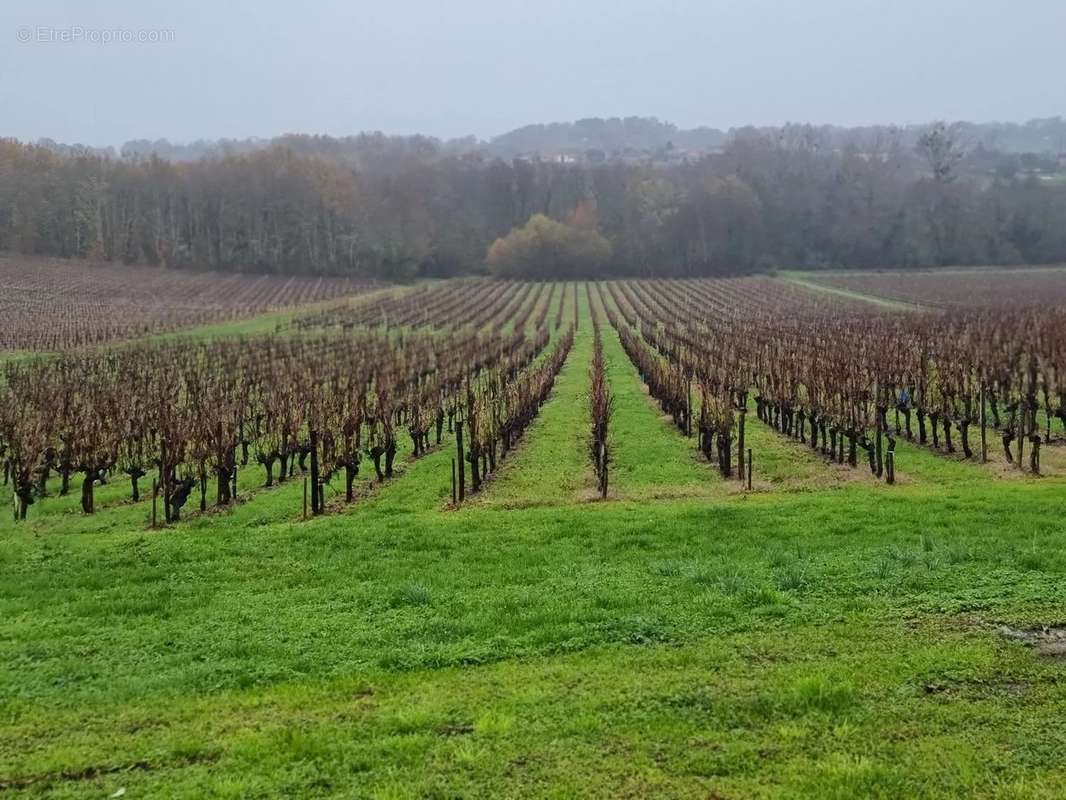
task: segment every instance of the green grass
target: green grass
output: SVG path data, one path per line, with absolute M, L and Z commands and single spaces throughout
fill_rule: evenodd
M 1001 637 L 994 626 L 1066 623 L 1065 480 L 1001 480 L 991 471 L 900 443 L 898 487 L 834 476 L 836 468 L 748 416 L 760 490 L 746 494 L 694 457 L 694 445 L 658 417 L 608 325 L 604 329 L 609 378 L 619 406 L 610 432 L 616 448 L 611 499 L 592 501 L 586 400 L 592 337 L 588 303 L 581 291 L 582 328 L 552 397 L 484 493 L 458 511 L 448 511 L 451 440 L 348 509 L 306 522 L 299 520 L 301 482 L 259 493 L 230 512 L 200 516 L 159 532 L 145 529 L 148 506 L 123 504 L 124 484 L 97 491 L 106 509 L 88 520 L 56 497 L 33 506 L 25 526 L 0 515 L 0 796 L 23 797 L 210 797 L 600 797 L 1057 798 L 1066 794 L 1066 665 Z
M 472 502 L 483 507 L 521 508 L 537 505 L 563 505 L 572 503 L 591 490 L 595 483 L 586 445 L 590 428 L 587 397 L 588 373 L 592 352 L 592 333 L 587 294 L 582 287 L 578 294 L 580 322 L 572 349 L 555 383 L 552 397 L 525 432 L 517 448 L 508 455 L 481 494 L 473 498 Z M 571 294 L 574 284 L 567 284 L 567 307 L 564 312 L 564 326 L 573 318 Z
M 607 375 L 614 401 L 614 413 L 610 422 L 609 438 L 612 454 L 610 473 L 610 496 L 628 499 L 663 499 L 674 497 L 708 496 L 723 489 L 717 471 L 701 460 L 693 439 L 686 439 L 650 396 L 623 348 L 617 332 L 601 313 L 604 348 Z

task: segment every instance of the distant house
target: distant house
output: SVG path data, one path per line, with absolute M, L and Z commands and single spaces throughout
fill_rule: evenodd
M 1064 153 L 1059 153 L 1057 160 L 1058 168 L 1061 170 L 1066 170 L 1066 152 L 1062 152 Z

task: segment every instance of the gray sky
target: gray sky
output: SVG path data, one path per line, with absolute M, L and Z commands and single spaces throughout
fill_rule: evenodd
M 309 0 L 171 0 L 165 3 L 152 0 L 6 0 L 0 10 L 0 135 L 105 145 L 136 138 L 196 139 L 306 132 L 342 135 L 366 130 L 488 137 L 527 123 L 571 120 L 589 116 L 653 115 L 684 127 L 805 122 L 855 124 L 923 122 L 936 118 L 1015 121 L 1066 113 L 1066 0 L 719 0 L 636 2 L 621 0 Z M 104 29 L 172 33 L 173 42 L 143 44 L 85 41 Z M 39 42 L 41 25 L 46 38 L 82 29 L 83 42 Z

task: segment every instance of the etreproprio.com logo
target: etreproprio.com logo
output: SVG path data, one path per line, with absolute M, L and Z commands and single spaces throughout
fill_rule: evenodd
M 62 27 L 39 25 L 26 25 L 17 27 L 16 38 L 20 44 L 149 44 L 170 43 L 175 41 L 175 32 L 170 29 L 133 29 L 120 27 L 102 28 L 74 25 Z

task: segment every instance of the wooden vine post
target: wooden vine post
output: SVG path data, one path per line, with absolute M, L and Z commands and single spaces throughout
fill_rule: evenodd
M 982 456 L 982 463 L 987 463 L 987 429 L 986 404 L 986 392 L 984 375 L 982 370 L 981 380 L 980 401 L 981 448 Z
M 745 458 L 745 430 L 746 406 L 747 396 L 745 391 L 744 398 L 744 405 L 739 409 L 738 414 L 738 480 L 744 481 L 746 459 Z
M 465 472 L 464 463 L 465 459 L 464 452 L 463 423 L 462 419 L 457 417 L 455 424 L 457 455 L 458 478 L 457 482 L 458 490 L 458 503 L 462 503 L 465 499 Z

